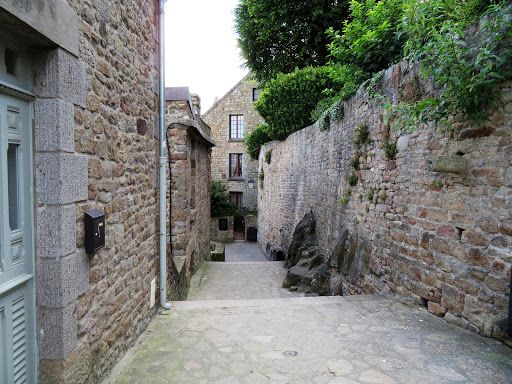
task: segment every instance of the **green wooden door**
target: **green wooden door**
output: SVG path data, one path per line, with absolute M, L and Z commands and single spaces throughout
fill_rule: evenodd
M 33 224 L 33 195 L 31 129 L 31 103 L 0 92 L 0 257 L 0 384 L 36 383 L 37 379 L 36 341 L 35 334 L 35 302 Z

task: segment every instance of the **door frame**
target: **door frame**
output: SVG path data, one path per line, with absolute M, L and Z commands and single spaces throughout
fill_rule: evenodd
M 4 57 L 6 47 L 14 51 L 19 59 L 19 76 L 12 76 L 6 73 L 4 66 L 0 72 L 0 95 L 7 98 L 7 104 L 11 98 L 14 105 L 18 101 L 27 103 L 21 107 L 28 116 L 22 116 L 23 121 L 19 139 L 21 158 L 19 168 L 20 185 L 18 193 L 21 203 L 23 251 L 25 255 L 23 262 L 25 270 L 13 277 L 5 274 L 7 281 L 0 286 L 0 298 L 13 297 L 14 292 L 20 292 L 23 297 L 25 333 L 27 383 L 37 383 L 38 377 L 37 330 L 36 326 L 37 320 L 35 270 L 35 216 L 34 193 L 35 189 L 34 170 L 33 120 L 34 116 L 33 107 L 34 94 L 29 90 L 33 85 L 31 73 L 31 55 L 26 48 L 10 35 L 0 30 L 0 58 Z M 1 195 L 2 215 L 0 215 L 0 227 L 1 253 L 5 255 L 11 252 L 11 244 L 12 238 L 8 220 L 9 214 L 7 206 L 8 197 L 6 183 L 0 187 Z M 18 141 L 9 139 L 9 130 L 5 125 L 0 132 L 2 139 L 0 143 L 0 155 L 3 159 L 11 142 Z M 7 376 L 11 371 L 10 363 L 12 358 L 8 353 L 0 364 L 3 376 L 0 380 L 10 380 Z M 2 348 L 15 336 L 10 334 L 8 329 L 0 329 L 0 340 L 2 337 L 1 333 L 5 332 L 6 339 L 2 340 Z M 7 164 L 0 164 L 0 177 L 7 177 Z M 12 317 L 13 308 L 9 308 Z M 0 118 L 6 119 L 6 115 Z M 8 123 L 5 119 L 2 123 Z M 5 363 L 6 367 L 1 366 Z

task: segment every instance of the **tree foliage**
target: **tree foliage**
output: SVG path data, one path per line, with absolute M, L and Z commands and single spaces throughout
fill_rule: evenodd
M 288 74 L 280 74 L 274 79 L 268 82 L 254 107 L 268 124 L 267 133 L 272 140 L 284 140 L 288 135 L 313 123 L 311 116 L 312 112 L 320 101 L 326 97 L 323 92 L 326 89 L 340 90 L 340 84 L 332 80 L 326 67 L 307 67 Z
M 328 49 L 332 58 L 331 63 L 340 66 L 348 65 L 357 67 L 365 73 L 370 75 L 388 67 L 401 59 L 404 37 L 398 33 L 404 6 L 404 0 L 389 0 L 385 1 L 369 0 L 362 1 L 350 1 L 351 18 L 345 21 L 341 31 L 331 26 L 326 33 L 331 39 Z
M 211 181 L 211 217 L 216 217 L 231 216 L 235 215 L 238 211 L 237 206 L 229 200 L 229 196 L 226 192 L 227 188 L 224 184 L 218 181 Z
M 486 8 L 486 15 L 478 24 L 477 38 L 466 34 L 465 26 L 476 18 L 486 1 L 473 0 L 467 5 L 451 0 L 431 0 L 427 5 L 414 2 L 405 14 L 403 29 L 409 38 L 405 50 L 411 60 L 422 62 L 421 74 L 424 78 L 431 77 L 436 85 L 442 90 L 439 96 L 420 100 L 412 104 L 404 103 L 393 105 L 388 102 L 385 106 L 389 117 L 396 116 L 398 125 L 411 130 L 419 122 L 425 123 L 433 121 L 449 129 L 454 121 L 470 120 L 480 123 L 490 119 L 493 111 L 501 105 L 499 84 L 512 77 L 510 62 L 512 58 L 512 7 L 504 1 L 493 3 Z
M 324 65 L 328 60 L 327 44 L 329 40 L 325 32 L 328 28 L 340 29 L 348 15 L 348 0 L 310 0 L 306 1 L 288 0 L 240 0 L 235 10 L 235 29 L 239 36 L 238 42 L 248 67 L 259 81 L 264 83 L 276 77 L 278 73 L 291 73 L 297 68 Z

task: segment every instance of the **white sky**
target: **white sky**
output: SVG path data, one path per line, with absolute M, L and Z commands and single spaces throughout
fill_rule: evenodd
M 182 1 L 170 0 L 165 3 L 165 12 L 166 86 L 189 86 L 191 93 L 197 93 L 201 99 L 201 112 L 204 113 L 213 104 L 215 97 L 221 97 L 249 72 L 240 68 L 243 62 L 236 40 L 233 11 L 239 0 L 188 0 Z

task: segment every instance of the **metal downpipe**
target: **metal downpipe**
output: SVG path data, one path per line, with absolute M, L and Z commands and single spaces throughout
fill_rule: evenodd
M 165 51 L 164 47 L 165 43 L 164 34 L 164 6 L 165 0 L 160 0 L 159 11 L 159 71 L 159 75 L 160 79 L 159 84 L 159 173 L 159 190 L 160 242 L 160 304 L 163 309 L 170 309 L 171 305 L 167 301 L 167 291 L 166 286 L 167 278 L 166 255 L 166 220 L 167 216 L 166 211 L 166 185 L 166 174 L 167 158 L 166 154 L 165 109 Z

